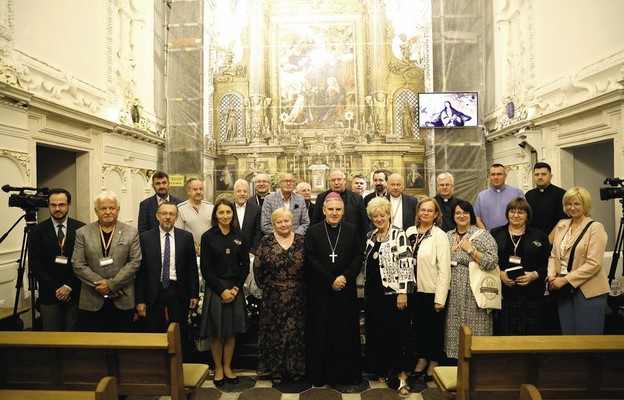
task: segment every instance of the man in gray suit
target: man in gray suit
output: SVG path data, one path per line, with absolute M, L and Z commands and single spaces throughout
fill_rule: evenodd
M 134 287 L 134 280 L 142 259 L 138 230 L 117 220 L 120 208 L 118 198 L 113 191 L 104 191 L 94 199 L 94 209 L 99 221 L 86 225 L 76 231 L 75 245 L 72 260 L 74 272 L 82 282 L 79 306 L 84 331 L 109 332 L 127 332 L 131 330 L 135 304 Z

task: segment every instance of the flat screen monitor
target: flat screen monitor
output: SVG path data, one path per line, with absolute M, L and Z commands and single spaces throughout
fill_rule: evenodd
M 476 127 L 478 124 L 478 92 L 439 92 L 437 93 L 418 93 L 418 123 L 420 128 L 444 128 L 467 127 Z

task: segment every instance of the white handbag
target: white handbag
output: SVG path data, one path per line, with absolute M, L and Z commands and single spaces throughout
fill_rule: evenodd
M 479 308 L 485 309 L 489 312 L 494 309 L 499 311 L 502 307 L 502 285 L 500 277 L 500 269 L 498 265 L 492 270 L 482 270 L 477 262 L 473 261 L 469 263 L 469 279 L 472 292 Z M 467 240 L 471 241 L 484 231 L 480 229 Z

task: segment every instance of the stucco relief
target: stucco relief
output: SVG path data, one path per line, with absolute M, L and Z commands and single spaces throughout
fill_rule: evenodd
M 8 41 L 13 41 L 14 23 L 14 4 L 13 0 L 0 0 L 0 39 Z
M 101 181 L 102 185 L 102 189 L 108 188 L 107 182 L 108 182 L 110 173 L 115 174 L 119 177 L 123 188 L 127 187 L 128 176 L 130 173 L 128 168 L 123 166 L 107 164 L 102 164 L 102 176 Z
M 28 181 L 30 181 L 31 175 L 31 156 L 27 153 L 18 152 L 9 150 L 0 150 L 0 156 L 7 157 L 11 159 L 15 162 L 20 165 L 24 172 Z

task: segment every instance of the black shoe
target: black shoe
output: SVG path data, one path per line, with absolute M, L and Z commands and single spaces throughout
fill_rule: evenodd
M 228 383 L 233 384 L 234 384 L 234 385 L 239 383 L 239 378 L 237 377 L 231 378 L 225 377 L 225 379 L 226 379 Z
M 225 381 L 226 380 L 222 379 L 218 380 L 214 379 L 213 382 L 216 387 L 222 387 L 224 385 Z

